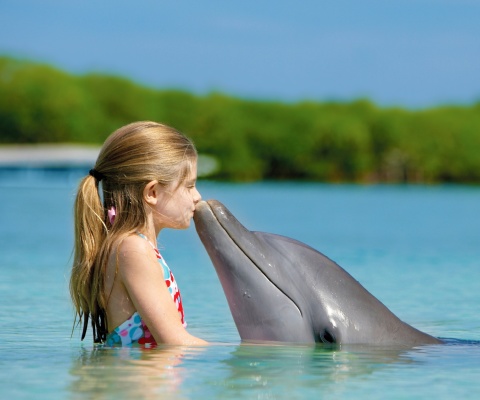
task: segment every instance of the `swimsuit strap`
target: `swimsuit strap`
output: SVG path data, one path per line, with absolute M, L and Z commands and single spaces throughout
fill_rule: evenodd
M 151 241 L 143 234 L 139 232 L 136 232 L 138 236 L 142 237 L 144 239 L 150 244 L 152 248 L 155 252 L 157 257 L 157 259 L 161 259 L 161 256 L 159 251 Z

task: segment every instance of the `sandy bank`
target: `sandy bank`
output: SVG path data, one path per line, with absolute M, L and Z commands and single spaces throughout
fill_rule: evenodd
M 8 145 L 0 146 L 0 168 L 4 167 L 33 168 L 48 168 L 79 167 L 92 168 L 95 164 L 98 155 L 100 150 L 100 146 L 94 146 L 67 144 L 40 144 L 38 145 Z M 213 157 L 200 154 L 198 160 L 198 177 L 206 177 L 217 171 L 219 167 L 217 160 Z
M 8 145 L 0 146 L 0 167 L 70 167 L 93 166 L 99 153 L 100 147 L 96 146 L 91 146 L 68 144 L 40 144 L 38 145 Z

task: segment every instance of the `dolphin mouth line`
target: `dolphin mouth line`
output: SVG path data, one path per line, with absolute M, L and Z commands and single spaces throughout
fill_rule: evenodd
M 222 223 L 218 218 L 214 210 L 207 201 L 207 203 L 213 215 L 218 223 L 223 229 L 223 230 L 227 235 L 250 261 L 263 276 L 280 292 L 288 299 L 289 299 L 298 311 L 301 317 L 303 318 L 303 314 L 301 310 L 293 299 L 283 290 L 270 279 L 266 274 L 248 254 L 244 250 L 225 227 Z

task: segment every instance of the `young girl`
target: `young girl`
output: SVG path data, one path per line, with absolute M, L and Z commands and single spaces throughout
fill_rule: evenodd
M 186 229 L 189 225 L 197 204 L 202 199 L 196 188 L 197 154 L 193 143 L 181 133 L 170 127 L 153 122 L 136 122 L 118 129 L 104 143 L 94 168 L 80 183 L 75 204 L 75 251 L 70 286 L 71 295 L 79 324 L 83 321 L 82 341 L 85 336 L 90 317 L 93 330 L 94 342 L 110 345 L 126 345 L 137 344 L 149 346 L 159 343 L 186 345 L 200 345 L 206 342 L 189 334 L 185 329 L 186 325 L 180 293 L 173 275 L 157 249 L 156 239 L 163 228 Z

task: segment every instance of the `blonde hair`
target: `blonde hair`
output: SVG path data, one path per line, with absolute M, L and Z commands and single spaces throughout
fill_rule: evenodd
M 102 147 L 93 170 L 80 182 L 74 208 L 75 230 L 74 258 L 70 282 L 70 293 L 75 309 L 74 327 L 83 321 L 82 341 L 84 339 L 88 325 L 88 319 L 91 318 L 94 342 L 104 342 L 107 334 L 106 308 L 108 300 L 104 288 L 106 266 L 115 240 L 146 228 L 147 220 L 143 191 L 147 183 L 156 180 L 163 188 L 178 180 L 181 184 L 191 172 L 197 157 L 197 152 L 192 142 L 180 132 L 168 126 L 153 122 L 143 121 L 133 123 L 120 128 L 109 136 Z M 115 224 L 109 224 L 107 212 L 113 205 L 116 209 Z M 99 181 L 101 183 L 103 195 L 103 204 L 99 192 Z

